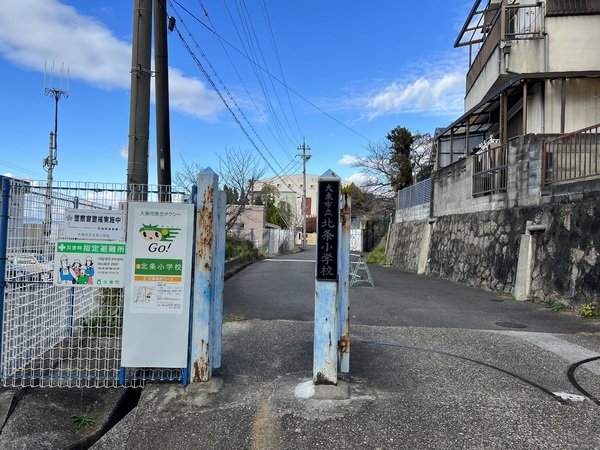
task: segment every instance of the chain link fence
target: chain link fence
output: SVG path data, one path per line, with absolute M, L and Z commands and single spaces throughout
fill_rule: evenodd
M 127 199 L 133 198 L 154 201 L 165 197 L 165 190 L 157 187 L 134 188 L 119 184 L 72 182 L 55 182 L 51 188 L 43 182 L 17 180 L 0 177 L 3 188 L 1 204 L 5 226 L 0 227 L 0 258 L 5 258 L 6 264 L 4 274 L 0 273 L 0 290 L 3 294 L 2 313 L 0 376 L 4 386 L 22 387 L 35 386 L 62 387 L 127 387 L 142 386 L 146 380 L 183 381 L 183 369 L 145 368 L 128 368 L 121 371 L 120 360 L 123 308 L 123 288 L 87 286 L 54 286 L 54 265 L 60 263 L 53 260 L 57 240 L 64 240 L 65 213 L 69 208 L 111 210 L 125 210 Z M 184 201 L 184 194 L 168 192 L 172 202 Z

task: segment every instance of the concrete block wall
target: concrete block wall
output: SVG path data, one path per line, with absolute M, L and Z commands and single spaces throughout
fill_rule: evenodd
M 427 237 L 427 227 L 432 227 L 429 250 L 425 272 L 471 286 L 512 295 L 514 291 L 519 257 L 520 244 L 528 221 L 546 226 L 546 230 L 532 234 L 533 256 L 530 299 L 538 301 L 557 300 L 569 303 L 576 309 L 586 302 L 600 303 L 600 191 L 584 193 L 580 202 L 511 208 L 438 217 L 434 225 L 429 225 L 427 220 L 396 223 L 391 228 L 388 250 L 388 263 L 409 270 L 416 271 L 419 265 L 421 244 Z
M 429 218 L 430 212 L 430 202 L 427 203 L 416 205 L 412 207 L 400 209 L 396 211 L 395 218 L 395 222 L 402 222 L 418 220 L 423 220 Z

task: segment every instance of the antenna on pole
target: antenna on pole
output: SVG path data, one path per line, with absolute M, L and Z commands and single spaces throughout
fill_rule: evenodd
M 53 169 L 58 163 L 57 155 L 58 107 L 58 102 L 61 97 L 68 98 L 69 94 L 70 76 L 70 68 L 68 67 L 65 74 L 64 62 L 59 70 L 59 87 L 55 87 L 55 70 L 54 63 L 52 61 L 50 77 L 50 87 L 47 86 L 47 67 L 45 62 L 44 69 L 44 95 L 49 96 L 55 99 L 54 126 L 54 131 L 50 133 L 50 143 L 48 157 L 43 159 L 43 167 L 47 169 L 47 174 L 46 209 L 45 213 L 44 232 L 45 236 L 49 236 L 51 232 L 51 224 L 52 220 L 51 213 L 53 173 Z M 63 89 L 63 81 L 66 76 L 66 89 Z

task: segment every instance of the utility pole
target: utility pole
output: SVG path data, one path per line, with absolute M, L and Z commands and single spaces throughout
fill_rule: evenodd
M 152 0 L 134 0 L 132 52 L 131 81 L 130 114 L 129 129 L 127 182 L 129 194 L 129 200 L 136 200 L 145 201 L 147 197 L 148 173 L 148 152 L 150 109 L 151 55 L 152 21 Z M 140 192 L 136 195 L 132 193 Z
M 307 235 L 306 230 L 306 162 L 310 159 L 312 155 L 305 153 L 312 149 L 306 145 L 304 137 L 303 139 L 303 145 L 297 148 L 303 153 L 295 155 L 303 158 L 303 198 L 302 205 L 303 227 L 303 248 L 306 248 Z
M 159 192 L 159 202 L 169 202 L 171 198 L 171 171 L 170 138 L 169 102 L 167 24 L 166 2 L 162 0 L 154 0 L 154 43 L 155 77 L 156 123 L 157 177 L 157 181 Z
M 47 182 L 45 206 L 44 236 L 50 236 L 51 232 L 52 214 L 52 197 L 53 169 L 58 163 L 57 155 L 58 105 L 60 97 L 68 98 L 69 92 L 70 70 L 67 68 L 66 90 L 63 89 L 64 63 L 60 70 L 60 88 L 56 89 L 54 83 L 54 63 L 52 63 L 51 74 L 51 87 L 46 87 L 46 64 L 44 70 L 44 95 L 49 96 L 55 99 L 54 122 L 54 131 L 50 133 L 50 141 L 48 157 L 43 159 L 43 167 L 47 169 Z

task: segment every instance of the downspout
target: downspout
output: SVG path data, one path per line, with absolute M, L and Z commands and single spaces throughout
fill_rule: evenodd
M 549 66 L 549 48 L 548 37 L 545 26 L 546 8 L 545 2 L 542 2 L 542 33 L 544 37 L 544 72 L 548 74 Z M 545 134 L 545 94 L 546 92 L 545 85 L 547 81 L 542 81 L 541 112 L 541 134 Z
M 541 2 L 542 12 L 542 34 L 544 37 L 545 54 L 544 55 L 544 72 L 547 73 L 549 68 L 549 49 L 548 36 L 546 32 L 545 26 L 546 8 L 545 2 Z

